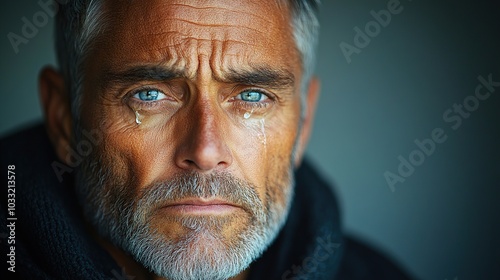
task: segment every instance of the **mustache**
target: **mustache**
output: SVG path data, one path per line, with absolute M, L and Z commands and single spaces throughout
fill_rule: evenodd
M 138 209 L 158 209 L 166 205 L 174 203 L 183 199 L 194 198 L 202 198 L 206 199 L 215 198 L 223 200 L 240 207 L 254 215 L 257 215 L 264 211 L 263 204 L 256 191 L 256 187 L 252 184 L 236 177 L 229 173 L 222 172 L 207 174 L 203 174 L 196 172 L 179 174 L 168 180 L 154 183 L 145 188 L 139 196 L 137 203 Z

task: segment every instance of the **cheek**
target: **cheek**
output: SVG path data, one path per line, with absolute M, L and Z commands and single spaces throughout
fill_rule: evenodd
M 167 136 L 172 134 L 163 129 L 148 130 L 144 131 L 138 127 L 131 131 L 116 131 L 109 135 L 107 145 L 114 147 L 108 151 L 108 155 L 125 163 L 126 167 L 124 171 L 129 179 L 129 186 L 146 186 L 157 180 L 168 179 L 170 175 L 175 173 L 173 158 L 174 156 L 173 141 Z
M 86 127 L 94 127 L 103 138 L 98 148 L 101 157 L 107 159 L 107 163 L 115 176 L 125 178 L 128 186 L 146 186 L 158 178 L 164 179 L 167 175 L 172 173 L 173 164 L 171 164 L 173 155 L 172 143 L 174 139 L 169 139 L 168 135 L 172 135 L 173 128 L 164 118 L 147 116 L 142 115 L 142 124 L 138 124 L 133 111 L 128 107 L 118 103 L 114 104 L 107 104 L 100 102 L 91 106 L 84 106 L 91 102 L 83 102 L 82 113 L 82 124 Z M 135 192 L 139 191 L 140 187 L 136 187 Z
M 298 129 L 297 120 L 292 116 L 289 118 L 265 118 L 246 121 L 245 124 L 235 129 L 239 133 L 234 133 L 237 145 L 231 147 L 237 167 L 243 174 L 245 180 L 254 184 L 257 188 L 257 192 L 262 201 L 267 204 L 271 202 L 284 202 L 284 188 L 287 188 L 289 183 L 289 170 L 291 166 L 292 153 L 297 135 Z
M 266 191 L 267 195 L 271 201 L 283 205 L 285 201 L 285 194 L 289 191 L 290 185 L 290 175 L 292 164 L 292 155 L 297 134 L 290 131 L 296 131 L 295 126 L 294 129 L 289 129 L 289 134 L 285 135 L 279 132 L 275 132 L 275 136 L 274 141 L 269 144 L 273 146 L 273 153 L 270 153 L 268 157 L 269 167 L 268 177 L 266 179 Z

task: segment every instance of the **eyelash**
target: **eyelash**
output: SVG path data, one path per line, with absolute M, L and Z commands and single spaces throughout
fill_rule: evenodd
M 258 89 L 249 88 L 241 91 L 238 91 L 238 94 L 234 97 L 233 97 L 231 102 L 235 103 L 242 108 L 242 109 L 251 111 L 252 110 L 264 109 L 268 107 L 273 101 L 274 103 L 274 96 L 262 90 Z M 236 99 L 235 97 L 243 93 L 250 91 L 254 91 L 262 94 L 267 97 L 266 101 L 253 102 L 245 101 L 240 99 Z
M 260 89 L 247 88 L 249 89 L 240 90 L 239 89 L 238 94 L 234 95 L 237 96 L 243 93 L 248 92 L 256 92 L 261 94 L 265 96 L 266 96 L 269 101 L 273 101 L 274 100 L 274 96 L 271 94 L 267 92 Z M 248 101 L 247 101 L 245 102 L 250 103 L 263 103 L 267 101 L 252 102 Z M 244 102 L 246 101 L 241 100 Z
M 153 109 L 160 105 L 162 103 L 168 99 L 165 99 L 154 101 L 147 102 L 134 98 L 134 94 L 135 95 L 143 91 L 155 90 L 161 92 L 165 94 L 164 91 L 154 87 L 141 87 L 141 88 L 134 90 L 130 92 L 127 99 L 135 105 L 139 107 L 138 109 Z
M 244 108 L 242 109 L 250 110 L 263 109 L 268 107 L 269 106 L 269 102 L 250 102 L 239 100 L 237 100 L 238 106 L 240 106 Z

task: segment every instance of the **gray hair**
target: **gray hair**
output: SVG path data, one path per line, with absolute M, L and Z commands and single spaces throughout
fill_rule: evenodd
M 70 0 L 66 3 L 60 6 L 56 21 L 56 47 L 58 63 L 65 80 L 67 89 L 70 94 L 73 118 L 78 123 L 80 116 L 81 90 L 83 78 L 83 65 L 92 41 L 103 29 L 103 25 L 102 0 Z M 320 0 L 276 0 L 279 1 L 285 1 L 292 13 L 292 24 L 296 46 L 301 55 L 302 68 L 303 72 L 301 88 L 302 96 L 302 107 L 305 108 L 304 98 L 305 98 L 310 79 L 314 71 L 315 63 L 315 51 L 318 40 L 319 32 L 319 24 L 317 16 Z M 302 110 L 303 116 L 306 110 Z

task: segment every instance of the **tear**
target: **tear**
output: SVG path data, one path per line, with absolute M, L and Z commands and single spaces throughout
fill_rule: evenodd
M 140 115 L 137 110 L 136 112 L 135 110 L 135 122 L 139 125 L 142 123 L 140 119 Z
M 261 140 L 263 145 L 264 145 L 266 149 L 267 147 L 267 138 L 265 130 L 265 120 L 264 118 L 260 119 L 260 123 L 262 136 L 262 140 Z
M 243 116 L 245 118 L 243 119 L 247 119 L 250 118 L 252 114 L 254 111 L 254 109 L 253 109 L 249 112 L 245 112 Z

